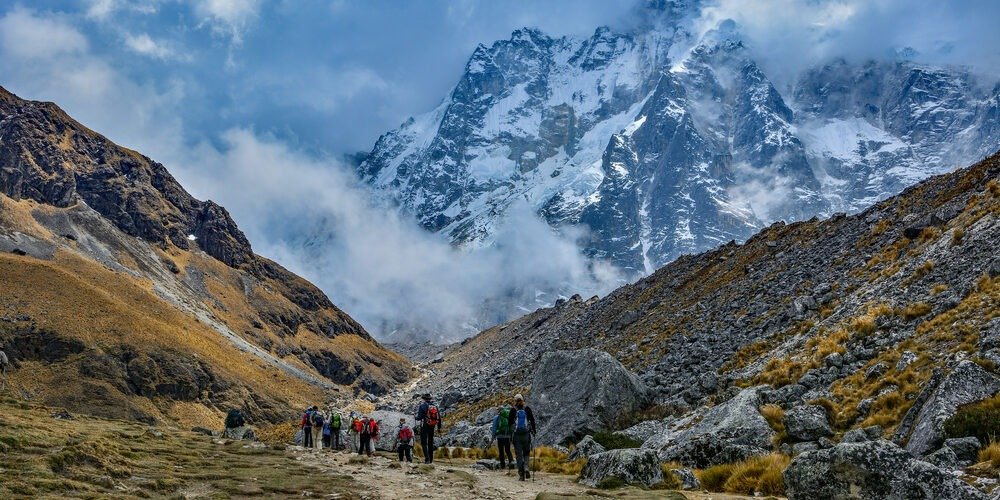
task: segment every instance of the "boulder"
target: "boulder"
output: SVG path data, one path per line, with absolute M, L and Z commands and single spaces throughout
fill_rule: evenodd
M 500 470 L 501 466 L 499 461 L 495 459 L 479 459 L 473 466 L 473 468 L 484 470 Z
M 680 483 L 680 489 L 687 491 L 701 490 L 702 487 L 700 482 L 692 469 L 686 468 L 677 468 L 668 470 Z
M 932 391 L 922 406 L 910 408 L 910 412 L 916 412 L 911 432 L 906 443 L 906 450 L 915 455 L 922 456 L 938 448 L 944 441 L 943 423 L 955 413 L 960 406 L 987 399 L 1000 392 L 1000 379 L 988 372 L 972 361 L 964 360 L 959 363 Z
M 646 449 L 616 449 L 591 456 L 581 473 L 580 482 L 593 488 L 609 477 L 618 477 L 627 484 L 650 486 L 663 482 L 663 475 L 657 455 L 654 451 Z
M 833 432 L 827 419 L 826 411 L 822 406 L 814 405 L 802 405 L 786 411 L 783 419 L 787 435 L 794 441 L 814 441 L 822 437 L 832 436 Z
M 985 494 L 950 474 L 929 463 L 915 459 L 903 449 L 891 442 L 882 439 L 857 443 L 842 443 L 830 449 L 807 452 L 794 458 L 783 474 L 788 500 L 821 498 L 832 499 L 891 500 L 934 499 L 973 500 L 986 499 Z
M 667 429 L 651 437 L 643 443 L 642 448 L 655 450 L 662 461 L 677 461 L 687 466 L 702 467 L 731 462 L 769 453 L 774 432 L 757 409 L 762 405 L 761 394 L 766 385 L 743 390 L 726 402 L 708 409 L 690 414 L 669 424 Z
M 841 443 L 853 443 L 877 440 L 883 438 L 883 432 L 882 427 L 878 425 L 868 427 L 859 429 L 853 429 L 845 433 L 841 440 Z
M 924 460 L 944 470 L 958 470 L 962 467 L 956 453 L 951 448 L 944 447 L 926 456 Z
M 953 450 L 960 463 L 970 464 L 976 461 L 978 456 L 978 452 L 982 446 L 978 438 L 974 437 L 966 437 L 962 438 L 945 439 L 944 447 Z
M 415 429 L 415 422 L 412 415 L 390 410 L 376 410 L 367 415 L 379 422 L 380 432 L 380 437 L 375 443 L 375 449 L 383 451 L 391 451 L 395 441 L 395 437 L 399 428 L 399 421 L 402 417 L 410 427 Z
M 605 447 L 599 443 L 593 440 L 591 435 L 586 436 L 577 444 L 575 449 L 569 454 L 568 459 L 570 461 L 576 460 L 582 458 L 588 458 L 592 456 L 607 451 Z
M 242 426 L 238 427 L 231 427 L 224 430 L 221 437 L 234 440 L 241 440 L 256 441 L 257 439 L 253 430 L 248 426 Z
M 440 446 L 447 446 L 467 448 L 484 448 L 490 445 L 492 438 L 492 425 L 490 424 L 475 426 L 466 421 L 460 421 L 453 426 L 446 435 L 437 440 Z
M 616 434 L 620 434 L 640 442 L 644 442 L 652 436 L 664 431 L 667 426 L 667 422 L 660 420 L 650 420 L 641 422 L 630 427 L 620 431 L 616 431 Z
M 570 351 L 551 351 L 543 355 L 533 375 L 530 401 L 538 427 L 536 442 L 542 444 L 560 444 L 586 434 L 608 429 L 622 415 L 632 414 L 648 406 L 651 401 L 651 393 L 639 378 L 609 354 L 593 349 Z

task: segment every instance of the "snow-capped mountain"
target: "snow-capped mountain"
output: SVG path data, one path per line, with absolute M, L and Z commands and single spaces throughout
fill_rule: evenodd
M 766 223 L 777 219 L 798 220 L 839 211 L 856 211 L 919 180 L 984 156 L 1000 146 L 997 121 L 1000 86 L 983 87 L 964 69 L 927 67 L 903 60 L 854 64 L 836 60 L 804 73 L 792 88 L 781 91 L 769 79 L 733 21 L 727 20 L 705 33 L 694 34 L 692 26 L 699 6 L 685 2 L 654 2 L 644 14 L 649 20 L 640 28 L 621 33 L 602 26 L 589 38 L 552 37 L 533 29 L 516 30 L 509 39 L 475 49 L 458 84 L 435 110 L 411 119 L 380 138 L 358 171 L 367 183 L 388 194 L 430 231 L 441 232 L 458 245 L 487 245 L 511 204 L 524 200 L 553 227 L 578 226 L 590 231 L 581 244 L 586 252 L 638 274 L 647 273 L 679 255 L 746 238 Z

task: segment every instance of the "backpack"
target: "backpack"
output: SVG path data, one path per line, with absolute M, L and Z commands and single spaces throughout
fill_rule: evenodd
M 322 427 L 324 424 L 324 418 L 321 413 L 317 412 L 314 412 L 311 418 L 314 427 Z
M 245 425 L 245 420 L 241 411 L 237 409 L 230 409 L 227 414 L 225 421 L 225 428 L 232 428 L 241 427 Z
M 402 443 L 407 444 L 413 439 L 414 435 L 412 429 L 407 426 L 404 426 L 400 428 L 398 435 L 398 440 Z
M 438 425 L 440 422 L 440 417 L 438 408 L 434 405 L 429 405 L 426 413 L 425 420 L 426 425 L 433 427 Z
M 379 433 L 379 426 L 377 421 L 375 420 L 370 420 L 369 423 L 369 434 L 373 436 L 377 436 Z
M 330 419 L 331 427 L 335 429 L 340 429 L 341 425 L 341 415 L 338 413 L 334 413 Z
M 499 412 L 499 417 L 497 427 L 497 435 L 508 435 L 510 432 L 509 416 L 510 412 L 510 407 L 502 407 Z
M 528 431 L 528 425 L 526 409 L 517 409 L 515 430 L 520 432 L 523 431 Z
M 307 410 L 303 415 L 302 421 L 301 425 L 305 427 L 311 427 L 312 425 L 312 417 L 313 413 L 311 410 Z
M 353 429 L 355 433 L 361 433 L 363 429 L 363 425 L 361 420 L 359 419 L 354 419 L 352 425 Z

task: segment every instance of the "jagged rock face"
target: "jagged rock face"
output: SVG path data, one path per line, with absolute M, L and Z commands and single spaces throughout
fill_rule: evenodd
M 816 214 L 858 211 L 921 179 L 990 154 L 998 141 L 1000 86 L 990 88 L 963 70 L 927 67 L 908 62 L 827 63 L 805 73 L 784 94 L 776 88 L 742 40 L 739 26 L 727 20 L 697 39 L 689 23 L 699 7 L 694 2 L 646 12 L 651 21 L 632 31 L 619 33 L 602 26 L 589 38 L 554 38 L 533 29 L 516 30 L 509 39 L 477 47 L 453 91 L 435 111 L 407 120 L 399 129 L 383 135 L 358 169 L 363 179 L 410 210 L 427 229 L 447 235 L 456 244 L 487 244 L 512 204 L 525 201 L 552 226 L 581 225 L 592 234 L 582 245 L 586 253 L 644 275 L 679 255 L 704 250 L 732 240 L 744 240 L 769 220 L 804 220 Z M 773 201 L 750 208 L 746 201 L 765 190 Z
M 531 402 L 538 429 L 537 442 L 560 444 L 588 433 L 606 430 L 621 416 L 641 410 L 650 402 L 649 391 L 638 378 L 607 353 L 591 349 L 575 351 L 558 351 L 546 353 L 536 368 L 531 387 Z
M 891 442 L 879 440 L 870 442 L 841 444 L 830 449 L 807 452 L 793 459 L 784 475 L 788 499 L 826 498 L 858 498 L 866 500 L 941 499 L 987 499 L 986 495 L 970 485 L 929 463 L 914 459 L 908 453 Z
M 931 452 L 944 442 L 944 423 L 961 406 L 987 399 L 1000 392 L 1000 378 L 988 372 L 972 361 L 962 361 L 935 387 L 928 387 L 931 391 L 929 398 L 921 405 L 912 407 L 910 411 L 916 415 L 912 431 L 906 441 L 906 450 L 918 456 Z
M 27 198 L 59 207 L 68 207 L 82 200 L 128 234 L 155 243 L 169 243 L 186 250 L 193 235 L 201 248 L 214 257 L 233 267 L 240 267 L 254 262 L 250 244 L 225 209 L 211 202 L 200 202 L 189 195 L 161 165 L 135 152 L 120 147 L 87 129 L 67 116 L 53 104 L 24 101 L 0 89 L 0 159 L 0 190 L 13 199 Z
M 607 451 L 605 447 L 594 440 L 592 436 L 587 435 L 577 443 L 574 450 L 567 458 L 568 461 L 573 461 L 582 458 L 588 458 L 594 455 Z
M 823 407 L 814 405 L 802 405 L 794 408 L 786 412 L 784 418 L 784 424 L 789 437 L 793 440 L 800 441 L 814 441 L 822 437 L 828 437 L 834 435 L 827 419 L 826 411 Z
M 661 461 L 677 461 L 686 465 L 701 467 L 738 461 L 749 457 L 768 453 L 774 433 L 758 409 L 761 405 L 760 388 L 750 388 L 742 391 L 731 400 L 702 412 L 671 423 L 664 432 L 654 435 L 642 444 L 643 448 L 657 451 Z
M 617 449 L 590 456 L 586 465 L 581 473 L 580 482 L 593 488 L 609 477 L 616 477 L 628 484 L 650 486 L 663 482 L 663 476 L 659 461 L 655 452 L 645 449 Z

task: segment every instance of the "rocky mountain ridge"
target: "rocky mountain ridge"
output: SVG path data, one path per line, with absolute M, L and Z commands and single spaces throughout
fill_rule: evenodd
M 1000 261 L 993 247 L 1000 238 L 1000 155 L 994 155 L 973 166 L 924 181 L 856 215 L 773 225 L 741 244 L 732 243 L 698 255 L 682 257 L 649 276 L 601 298 L 574 297 L 449 347 L 436 362 L 424 366 L 430 373 L 420 388 L 437 393 L 450 413 L 474 426 L 512 392 L 523 392 L 542 409 L 546 406 L 533 381 L 546 380 L 571 400 L 586 377 L 557 377 L 553 369 L 540 373 L 544 353 L 595 348 L 610 354 L 625 365 L 601 371 L 631 370 L 640 376 L 645 388 L 627 390 L 620 383 L 608 391 L 640 401 L 645 390 L 654 392 L 655 417 L 643 412 L 600 420 L 603 430 L 618 429 L 659 453 L 661 458 L 701 467 L 767 453 L 776 445 L 791 455 L 826 446 L 856 430 L 878 426 L 876 437 L 890 438 L 920 457 L 941 447 L 944 420 L 961 406 L 994 396 L 1000 388 L 998 338 L 1000 334 Z M 572 441 L 602 429 L 568 426 L 547 437 L 553 443 Z M 784 436 L 780 436 L 760 410 L 767 404 L 784 410 Z M 458 441 L 476 436 L 474 428 L 459 426 Z M 563 408 L 559 412 L 582 413 L 588 409 Z M 625 429 L 645 414 L 649 420 Z M 562 363 L 590 365 L 581 359 Z M 551 416 L 537 409 L 542 422 Z
M 323 391 L 363 391 L 380 393 L 410 377 L 410 364 L 374 341 L 361 325 L 331 303 L 319 289 L 272 261 L 254 254 L 249 242 L 223 207 L 191 197 L 163 166 L 135 152 L 116 145 L 73 120 L 54 104 L 26 101 L 0 88 L 0 246 L 5 286 L 0 292 L 0 344 L 14 360 L 18 382 L 24 393 L 73 408 L 80 404 L 99 414 L 144 419 L 170 418 L 176 407 L 191 403 L 208 407 L 207 417 L 229 405 L 243 408 L 254 418 L 276 419 Z M 68 395 L 54 383 L 41 383 L 51 377 L 91 398 Z

